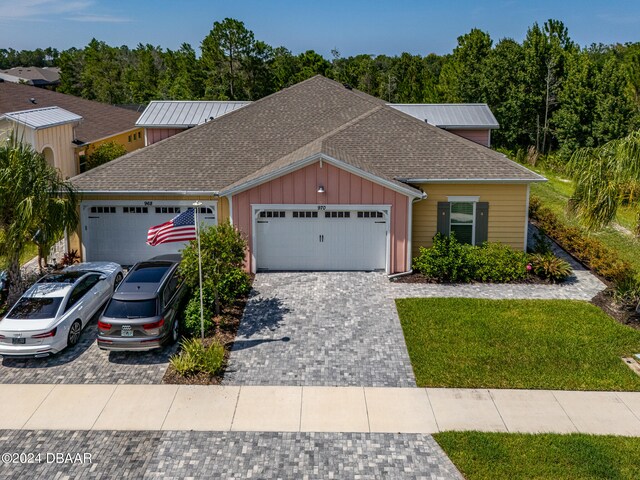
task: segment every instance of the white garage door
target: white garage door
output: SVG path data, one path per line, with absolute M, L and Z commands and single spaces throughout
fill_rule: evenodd
M 156 201 L 98 203 L 86 201 L 82 205 L 82 239 L 86 261 L 114 261 L 123 265 L 132 265 L 137 262 L 159 255 L 170 253 L 176 253 L 184 247 L 184 242 L 169 243 L 153 246 L 146 245 L 147 232 L 150 227 L 164 223 L 190 207 L 192 202 L 179 202 L 169 203 Z M 204 204 L 200 207 L 199 219 L 203 224 L 216 225 L 216 206 L 213 201 L 212 204 Z
M 257 268 L 266 270 L 384 270 L 386 266 L 387 224 L 388 215 L 382 210 L 330 210 L 328 206 L 326 210 L 265 210 L 259 212 L 255 221 Z

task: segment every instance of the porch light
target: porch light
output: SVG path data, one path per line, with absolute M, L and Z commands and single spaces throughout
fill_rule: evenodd
M 325 191 L 324 186 L 320 185 L 318 188 L 317 193 L 325 193 Z

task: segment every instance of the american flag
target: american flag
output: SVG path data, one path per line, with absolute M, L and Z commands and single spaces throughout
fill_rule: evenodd
M 196 238 L 195 221 L 193 207 L 189 209 L 173 218 L 172 220 L 156 226 L 151 227 L 148 232 L 147 239 L 147 244 L 154 246 L 164 243 L 188 241 Z

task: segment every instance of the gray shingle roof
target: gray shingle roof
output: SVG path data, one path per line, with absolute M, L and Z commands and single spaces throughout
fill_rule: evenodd
M 252 102 L 228 101 L 151 101 L 135 124 L 142 127 L 186 128 L 201 124 L 243 107 Z
M 386 179 L 414 178 L 440 180 L 453 179 L 480 179 L 538 181 L 543 178 L 498 153 L 418 120 L 388 106 L 383 101 L 320 76 L 316 76 L 221 117 L 134 152 L 73 178 L 73 182 L 80 191 L 221 191 L 263 175 L 273 172 L 314 152 L 322 153 Z
M 482 103 L 480 104 L 388 104 L 392 107 L 427 123 L 441 128 L 482 129 L 495 129 L 499 128 L 499 124 L 487 104 Z

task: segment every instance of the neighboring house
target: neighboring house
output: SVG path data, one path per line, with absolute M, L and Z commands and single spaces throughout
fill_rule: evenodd
M 0 70 L 0 79 L 8 82 L 21 83 L 33 86 L 55 90 L 60 83 L 60 69 L 56 67 L 16 67 L 6 70 Z
M 187 129 L 215 119 L 251 103 L 252 102 L 210 101 L 151 101 L 135 124 L 145 129 L 145 145 L 150 145 Z M 430 124 L 446 130 L 490 148 L 491 130 L 500 127 L 487 104 L 387 104 L 392 107 Z
M 150 145 L 187 129 L 215 119 L 225 114 L 247 105 L 252 102 L 240 101 L 151 101 L 135 124 L 145 130 L 145 145 Z
M 139 114 L 130 110 L 57 92 L 25 85 L 0 81 L 0 115 L 8 113 L 52 107 L 58 107 L 82 117 L 82 122 L 75 128 L 72 140 L 75 159 L 75 169 L 72 176 L 81 172 L 84 157 L 100 144 L 113 141 L 122 145 L 130 152 L 144 146 L 143 129 L 135 126 Z
M 441 128 L 490 148 L 491 140 L 491 130 L 499 128 L 499 124 L 487 104 L 388 104 L 392 107 L 437 127 Z
M 0 116 L 0 140 L 7 137 L 12 131 L 20 141 L 30 144 L 36 151 L 43 154 L 48 164 L 56 168 L 60 171 L 63 178 L 69 178 L 77 174 L 77 164 L 74 149 L 75 130 L 82 121 L 82 117 L 59 107 L 49 107 L 6 113 Z
M 199 199 L 204 219 L 211 224 L 229 220 L 248 238 L 247 268 L 251 270 L 383 270 L 390 274 L 408 271 L 419 246 L 430 246 L 435 233 L 455 231 L 460 239 L 479 244 L 486 240 L 504 243 L 521 250 L 526 249 L 529 185 L 546 179 L 499 153 L 438 128 L 388 106 L 385 102 L 318 75 L 207 123 L 198 126 L 75 177 L 72 182 L 83 195 L 80 230 L 70 246 L 80 250 L 85 260 L 111 260 L 126 264 L 182 248 L 183 244 L 168 244 L 158 248 L 145 245 L 148 227 L 167 221 Z

